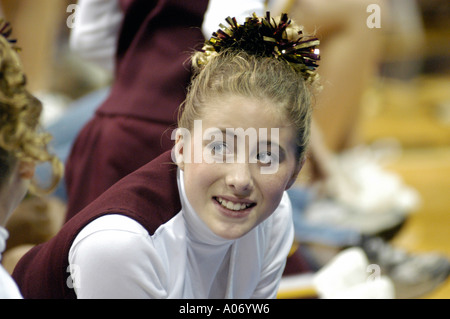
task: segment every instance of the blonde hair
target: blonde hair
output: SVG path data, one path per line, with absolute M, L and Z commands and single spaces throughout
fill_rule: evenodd
M 49 186 L 46 188 L 39 187 L 35 181 L 30 185 L 30 192 L 37 194 L 45 194 L 51 192 L 58 185 L 63 173 L 63 165 L 57 157 L 49 153 L 48 148 L 48 144 L 51 139 L 50 134 L 44 132 L 40 129 L 39 120 L 42 110 L 42 103 L 26 90 L 26 78 L 23 72 L 19 57 L 17 53 L 5 37 L 0 34 L 0 167 L 1 165 L 0 176 L 1 180 L 10 173 L 12 166 L 16 161 L 43 162 L 50 162 L 52 169 L 52 180 Z
M 311 83 L 305 79 L 301 72 L 285 60 L 272 57 L 266 57 L 248 53 L 242 50 L 230 49 L 225 49 L 219 52 L 213 52 L 206 50 L 195 52 L 192 57 L 192 63 L 193 77 L 187 93 L 186 99 L 182 105 L 179 113 L 178 126 L 188 129 L 192 129 L 193 121 L 201 118 L 205 105 L 215 99 L 230 95 L 234 95 L 261 100 L 269 100 L 284 113 L 285 117 L 295 127 L 297 134 L 297 157 L 300 161 L 305 155 L 310 135 L 310 124 L 312 115 L 311 98 Z M 288 32 L 288 37 L 296 37 L 298 32 Z M 298 28 L 295 24 L 292 28 Z

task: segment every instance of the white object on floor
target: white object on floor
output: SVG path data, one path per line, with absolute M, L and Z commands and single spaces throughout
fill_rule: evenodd
M 370 147 L 360 146 L 349 150 L 333 157 L 329 166 L 331 174 L 323 186 L 327 194 L 346 205 L 353 207 L 363 213 L 374 213 L 378 214 L 392 211 L 401 212 L 406 215 L 420 206 L 420 197 L 417 191 L 403 183 L 402 179 L 398 175 L 388 171 L 383 168 L 381 163 L 386 154 L 380 154 L 381 150 L 375 150 Z
M 396 296 L 393 284 L 390 279 L 376 272 L 378 268 L 377 265 L 370 265 L 362 249 L 356 247 L 347 249 L 341 252 L 326 265 L 318 271 L 313 279 L 313 284 L 320 298 L 325 299 L 392 299 Z

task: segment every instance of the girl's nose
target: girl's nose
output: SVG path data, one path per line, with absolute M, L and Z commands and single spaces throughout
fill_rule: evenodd
M 229 170 L 226 177 L 226 182 L 228 187 L 232 188 L 235 192 L 239 194 L 243 194 L 249 192 L 253 189 L 253 180 L 251 172 L 248 163 L 235 163 L 230 165 Z

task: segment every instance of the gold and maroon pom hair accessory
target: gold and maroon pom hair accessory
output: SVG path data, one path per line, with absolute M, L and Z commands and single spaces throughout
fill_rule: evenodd
M 0 35 L 4 37 L 11 45 L 13 49 L 17 52 L 20 51 L 20 48 L 16 46 L 17 40 L 15 39 L 11 39 L 10 37 L 12 32 L 12 28 L 10 23 L 1 18 L 0 19 Z
M 278 23 L 271 17 L 269 11 L 264 18 L 255 15 L 247 18 L 244 24 L 240 25 L 235 18 L 229 17 L 225 19 L 229 26 L 220 25 L 221 29 L 213 33 L 212 37 L 206 41 L 203 49 L 207 55 L 213 54 L 215 52 L 219 53 L 224 50 L 241 50 L 253 55 L 268 57 L 272 57 L 284 60 L 288 63 L 307 80 L 314 78 L 316 74 L 315 70 L 318 66 L 317 62 L 320 60 L 319 49 L 315 48 L 320 44 L 319 38 L 303 36 L 302 30 L 296 32 L 297 36 L 295 40 L 290 40 L 288 36 L 288 31 L 291 21 L 286 14 L 282 14 Z

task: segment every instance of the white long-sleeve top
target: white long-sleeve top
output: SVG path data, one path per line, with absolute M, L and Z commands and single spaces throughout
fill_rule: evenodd
M 111 72 L 114 70 L 114 59 L 120 28 L 124 15 L 120 8 L 119 0 L 79 0 L 76 9 L 74 25 L 71 31 L 70 38 L 70 44 L 71 50 L 75 52 L 88 61 L 94 63 Z
M 5 268 L 0 264 L 0 299 L 22 299 L 22 296 L 19 290 L 17 285 Z M 8 231 L 4 228 L 0 226 L 0 262 L 2 259 L 2 254 L 6 247 L 6 240 L 8 239 L 9 235 Z
M 277 210 L 263 222 L 241 238 L 234 240 L 227 240 L 217 236 L 200 220 L 188 201 L 185 194 L 182 171 L 178 177 L 178 186 L 182 205 L 182 209 L 173 219 L 161 225 L 152 236 L 136 221 L 126 216 L 113 214 L 100 217 L 89 224 L 77 235 L 69 252 L 69 261 L 72 271 L 74 288 L 78 298 L 275 298 L 288 253 L 293 241 L 293 231 L 290 201 L 285 193 Z
M 235 17 L 238 23 L 244 23 L 246 17 L 251 16 L 255 12 L 258 16 L 263 15 L 266 8 L 265 4 L 265 0 L 226 0 L 228 1 L 220 0 L 210 0 L 208 3 L 208 7 L 203 19 L 202 31 L 206 39 L 210 38 L 213 32 L 215 32 L 220 28 L 219 24 L 226 24 L 225 20 L 228 16 Z

